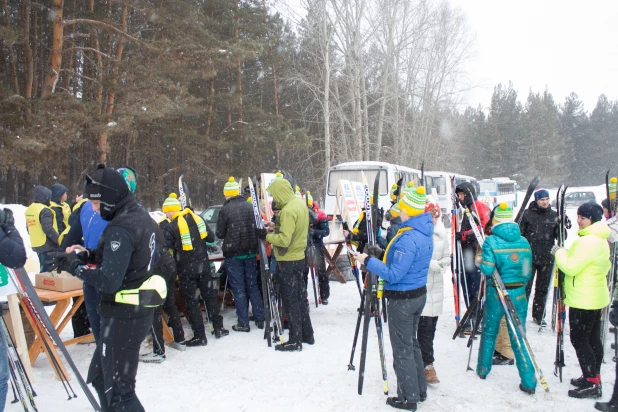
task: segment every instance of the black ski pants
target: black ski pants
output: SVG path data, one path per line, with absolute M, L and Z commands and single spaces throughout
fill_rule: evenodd
M 302 279 L 305 259 L 296 261 L 278 261 L 279 269 L 277 282 L 279 285 L 279 291 L 281 298 L 283 309 L 288 318 L 289 332 L 289 342 L 294 343 L 300 343 L 304 340 L 312 337 L 314 332 L 312 326 L 309 314 L 308 306 L 305 300 L 306 289 L 302 288 L 303 283 Z
M 180 287 L 185 299 L 187 313 L 185 315 L 188 319 L 194 333 L 194 337 L 202 338 L 206 338 L 204 325 L 200 307 L 200 303 L 199 299 L 200 293 L 204 301 L 210 321 L 212 322 L 215 329 L 219 329 L 223 327 L 223 317 L 221 316 L 217 300 L 218 291 L 215 287 L 215 283 L 210 274 L 210 270 L 199 274 L 184 274 L 179 277 Z
M 421 316 L 418 324 L 417 339 L 420 346 L 424 367 L 435 362 L 433 345 L 438 319 L 438 317 Z
M 71 320 L 74 334 L 74 338 L 84 336 L 90 333 L 90 326 L 87 312 L 85 302 L 78 308 Z M 78 298 L 74 296 L 73 300 L 74 304 Z
M 92 383 L 99 397 L 102 412 L 143 412 L 144 409 L 136 395 L 135 388 L 140 346 L 150 330 L 152 323 L 154 308 L 146 312 L 148 316 L 130 319 L 101 317 L 101 334 L 89 368 L 87 382 Z
M 330 292 L 329 281 L 326 275 L 326 266 L 323 249 L 319 246 L 316 245 L 311 252 L 311 248 L 307 248 L 307 264 L 304 273 L 304 278 L 305 288 L 308 288 L 310 272 L 310 267 L 313 261 L 315 261 L 315 267 L 318 284 L 315 286 L 318 287 L 318 296 L 322 299 L 328 299 L 330 296 Z
M 420 392 L 427 392 L 427 386 L 422 356 L 417 336 L 418 323 L 428 295 L 424 294 L 418 297 L 406 299 L 388 299 L 388 324 L 393 356 L 393 366 L 397 379 L 397 395 L 399 399 L 411 402 L 420 402 Z
M 553 262 L 548 263 L 533 263 L 532 271 L 532 275 L 526 287 L 526 295 L 528 302 L 530 297 L 535 277 L 536 276 L 535 294 L 533 302 L 532 315 L 534 320 L 541 321 L 543 317 L 550 283 L 552 279 Z
M 176 275 L 175 271 L 171 274 L 165 274 L 167 289 L 167 296 L 165 301 L 162 306 L 155 309 L 153 317 L 153 323 L 151 332 L 153 339 L 153 351 L 158 354 L 165 354 L 165 348 L 163 334 L 163 326 L 161 314 L 161 308 L 164 310 L 167 316 L 167 325 L 172 328 L 175 342 L 182 342 L 185 340 L 184 331 L 179 313 L 175 303 L 175 279 Z
M 601 310 L 587 310 L 583 309 L 569 308 L 570 339 L 576 353 L 582 372 L 583 377 L 588 378 L 595 378 L 597 374 L 600 374 L 600 369 L 603 357 L 603 348 L 601 338 Z

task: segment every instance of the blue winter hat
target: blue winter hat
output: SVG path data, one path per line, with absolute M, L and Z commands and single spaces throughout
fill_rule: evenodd
M 549 198 L 549 192 L 545 189 L 539 189 L 534 193 L 535 201 L 537 201 L 544 198 Z
M 61 196 L 62 197 L 66 192 L 67 194 L 67 188 L 63 185 L 59 183 L 57 183 L 51 186 L 51 197 L 52 201 L 58 202 Z

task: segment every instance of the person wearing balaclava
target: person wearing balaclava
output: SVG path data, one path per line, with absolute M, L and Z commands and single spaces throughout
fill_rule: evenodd
M 603 359 L 603 346 L 601 338 L 601 312 L 609 303 L 609 296 L 607 284 L 607 274 L 610 268 L 610 249 L 607 241 L 610 231 L 607 225 L 601 221 L 603 214 L 603 208 L 593 201 L 581 205 L 577 210 L 578 236 L 568 249 L 556 245 L 552 249 L 558 269 L 564 273 L 564 302 L 569 308 L 570 339 L 576 353 L 582 373 L 582 377 L 571 379 L 571 385 L 576 388 L 568 391 L 568 396 L 576 398 L 597 398 L 602 395 L 600 370 Z
M 154 309 L 163 303 L 167 294 L 165 279 L 152 273 L 156 258 L 156 238 L 151 217 L 137 202 L 123 178 L 116 170 L 109 168 L 98 168 L 94 173 L 86 178 L 86 193 L 94 208 L 98 208 L 102 219 L 109 222 L 104 231 L 96 250 L 87 249 L 77 244 L 67 249 L 68 256 L 59 266 L 97 289 L 101 297 L 99 308 L 101 333 L 90 366 L 87 380 L 97 390 L 103 411 L 144 411 L 135 391 L 140 345 L 152 326 Z

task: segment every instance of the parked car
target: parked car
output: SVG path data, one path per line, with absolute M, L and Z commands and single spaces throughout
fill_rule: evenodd
M 578 207 L 583 204 L 591 201 L 596 202 L 595 194 L 591 191 L 576 191 L 565 194 L 565 207 Z M 553 208 L 556 208 L 556 200 L 554 199 L 551 204 Z
M 220 210 L 222 209 L 222 205 L 213 205 L 204 210 L 200 215 L 204 221 L 208 224 L 209 227 L 212 232 L 216 233 L 216 227 L 219 214 Z

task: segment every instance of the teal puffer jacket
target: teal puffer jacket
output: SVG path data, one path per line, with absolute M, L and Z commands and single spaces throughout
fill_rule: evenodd
M 510 222 L 498 224 L 492 228 L 492 235 L 488 236 L 483 246 L 482 255 L 481 269 L 484 274 L 489 277 L 488 281 L 488 285 L 493 285 L 493 279 L 490 278 L 496 268 L 502 279 L 505 284 L 513 284 L 522 283 L 526 285 L 532 274 L 532 252 L 528 241 L 520 233 L 519 227 L 516 223 Z

